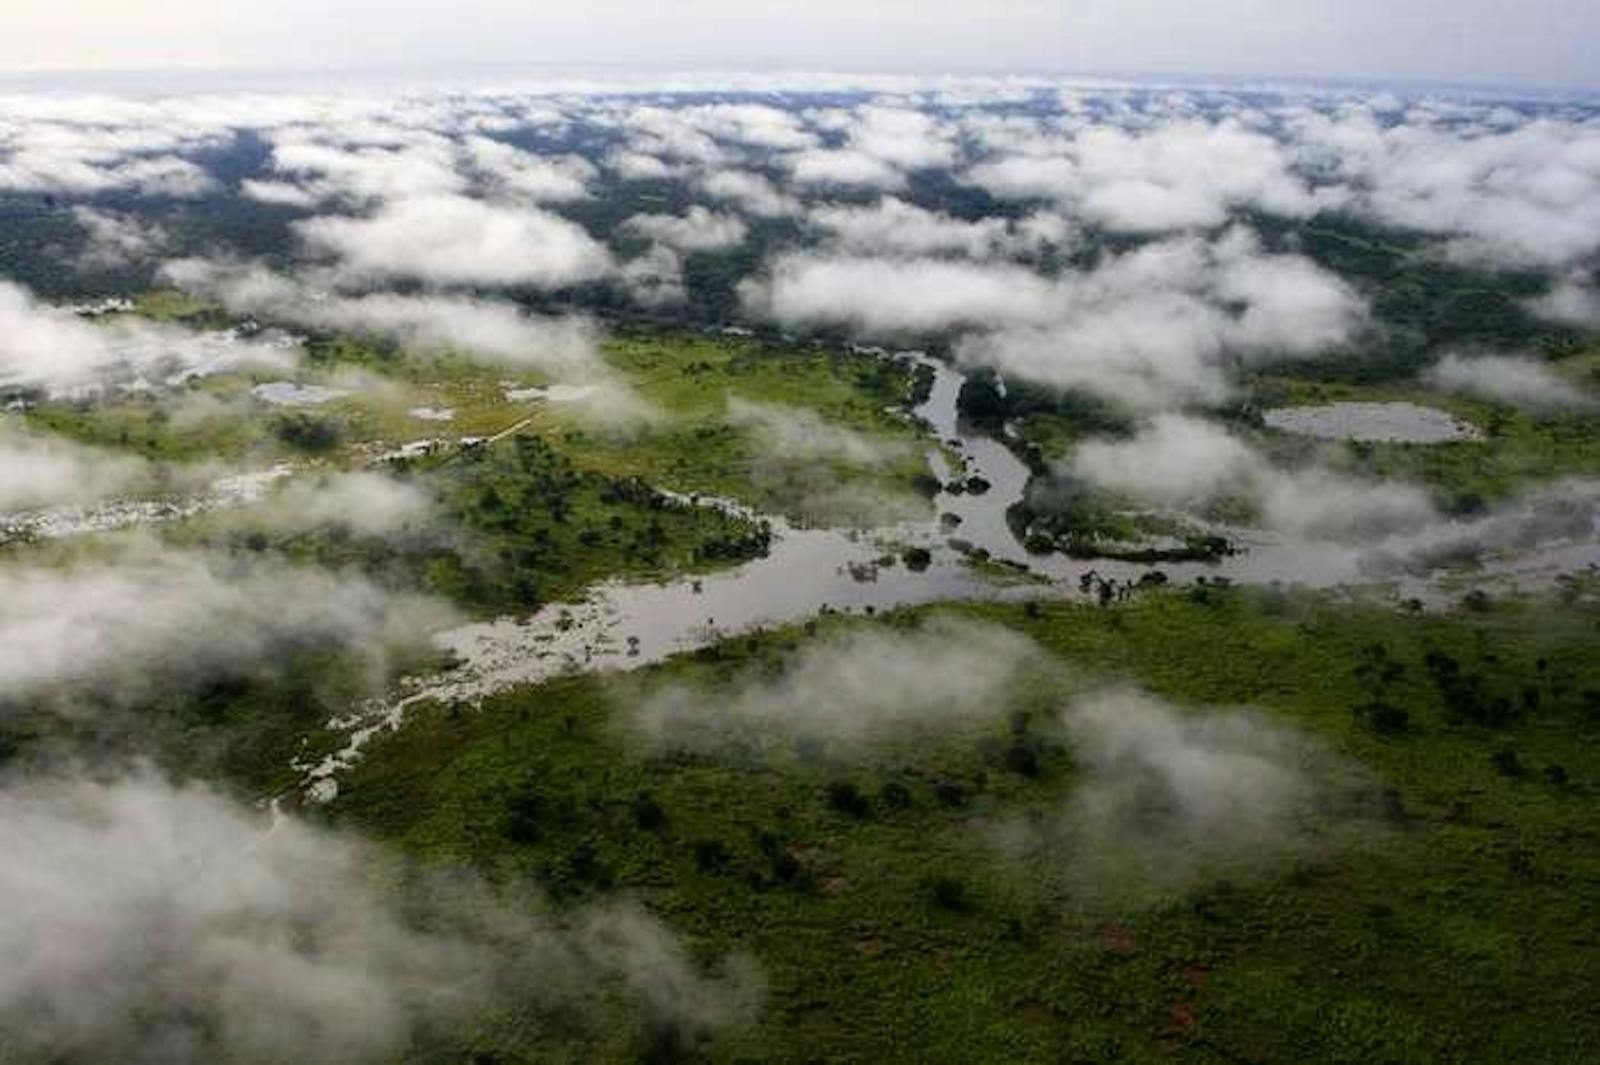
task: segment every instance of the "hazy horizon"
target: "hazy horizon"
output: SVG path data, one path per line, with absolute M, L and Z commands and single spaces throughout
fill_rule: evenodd
M 799 12 L 780 4 L 693 0 L 666 12 L 628 0 L 602 0 L 575 11 L 486 0 L 402 9 L 355 0 L 332 7 L 291 0 L 266 12 L 224 0 L 200 14 L 163 0 L 129 9 L 97 0 L 53 4 L 20 0 L 0 44 L 0 73 L 7 81 L 163 73 L 339 77 L 417 72 L 439 75 L 496 69 L 689 71 L 698 70 L 918 74 L 941 73 L 1159 79 L 1239 79 L 1578 89 L 1600 88 L 1600 10 L 1577 0 L 1536 0 L 1513 9 L 1479 0 L 1451 4 L 1427 0 L 1402 11 L 1368 0 L 1329 9 L 1316 3 L 1215 0 L 1194 4 L 1147 0 L 1122 5 L 1014 0 L 1003 4 L 886 2 L 865 9 L 829 0 Z

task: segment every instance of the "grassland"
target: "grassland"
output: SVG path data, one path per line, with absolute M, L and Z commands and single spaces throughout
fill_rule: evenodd
M 869 622 L 842 620 L 741 639 L 627 682 L 583 678 L 495 697 L 480 711 L 441 709 L 380 743 L 354 772 L 331 815 L 418 855 L 540 881 L 563 901 L 626 892 L 686 931 L 708 956 L 739 948 L 754 953 L 769 979 L 768 1007 L 759 1026 L 714 1043 L 708 1057 L 721 1061 L 1453 1061 L 1587 1061 L 1600 1033 L 1590 994 L 1600 971 L 1591 910 L 1600 871 L 1596 832 L 1600 670 L 1591 653 L 1599 613 L 1581 594 L 1563 607 L 1506 602 L 1478 612 L 1422 618 L 1335 600 L 1231 589 L 1154 594 L 1105 611 L 1065 604 L 961 607 L 955 613 L 1022 631 L 1070 665 L 1068 680 L 1040 678 L 1009 703 L 934 742 L 887 748 L 865 761 L 813 746 L 756 750 L 740 758 L 648 756 L 618 723 L 642 687 L 668 680 L 705 685 L 711 694 L 755 664 L 774 671 L 820 627 L 914 623 L 916 614 Z M 1012 861 L 995 844 L 998 828 L 1060 805 L 1078 777 L 1071 750 L 1049 730 L 1050 709 L 1078 686 L 1131 682 L 1187 706 L 1247 704 L 1311 734 L 1371 775 L 1384 800 L 1341 844 L 1249 874 L 1224 870 L 1170 889 L 1082 892 L 1068 873 L 1086 856 L 1065 852 Z M 538 1061 L 556 1052 L 500 1035 L 477 1049 L 489 1061 Z M 1444 658 L 1469 682 L 1440 680 Z M 1400 713 L 1375 718 L 1375 702 Z M 1008 756 L 1020 744 L 1037 757 Z
M 828 347 L 776 347 L 748 338 L 689 333 L 619 334 L 605 343 L 602 356 L 613 386 L 597 403 L 508 398 L 508 393 L 549 384 L 544 375 L 449 354 L 409 353 L 387 344 L 344 336 L 312 337 L 305 367 L 294 379 L 346 393 L 310 408 L 275 408 L 251 396 L 253 386 L 281 379 L 281 373 L 234 373 L 195 381 L 176 395 L 143 394 L 98 401 L 41 402 L 26 414 L 33 426 L 79 440 L 166 461 L 219 461 L 265 465 L 285 461 L 343 466 L 364 461 L 375 450 L 423 438 L 494 437 L 509 430 L 541 437 L 584 470 L 615 478 L 637 478 L 677 492 L 714 494 L 805 523 L 872 523 L 872 500 L 926 510 L 925 437 L 906 411 L 917 395 L 918 377 L 909 367 Z M 822 435 L 846 432 L 873 445 L 882 456 L 863 462 L 820 451 L 789 454 L 753 426 L 730 417 L 730 400 L 805 412 Z M 210 325 L 222 324 L 212 309 L 160 295 L 144 301 L 148 313 Z M 419 410 L 449 411 L 449 420 L 435 421 L 417 416 Z
M 1589 411 L 1535 413 L 1471 398 L 1442 394 L 1413 385 L 1374 386 L 1263 377 L 1251 383 L 1250 404 L 1260 407 L 1353 401 L 1372 402 L 1410 402 L 1443 409 L 1481 429 L 1484 439 L 1431 445 L 1363 442 L 1348 444 L 1348 465 L 1354 471 L 1377 478 L 1405 479 L 1431 488 L 1449 510 L 1465 513 L 1511 496 L 1528 485 L 1567 476 L 1600 476 L 1600 426 Z M 1315 446 L 1313 442 L 1273 433 L 1266 437 L 1280 454 L 1290 458 Z

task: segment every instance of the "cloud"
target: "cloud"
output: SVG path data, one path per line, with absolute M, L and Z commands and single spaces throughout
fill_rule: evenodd
M 0 192 L 46 193 L 91 195 L 128 191 L 145 196 L 193 199 L 216 191 L 216 181 L 198 165 L 162 148 L 166 147 L 195 147 L 164 131 L 117 131 L 114 126 L 88 127 L 47 123 L 29 124 L 7 143 L 0 138 L 0 150 L 10 149 L 0 160 Z
M 1300 256 L 1265 254 L 1250 232 L 1237 228 L 1214 240 L 1175 238 L 1106 258 L 1092 270 L 1047 278 L 1015 264 L 805 253 L 778 256 L 766 276 L 745 282 L 740 289 L 747 312 L 789 325 L 845 325 L 870 336 L 966 331 L 955 350 L 964 363 L 994 366 L 1034 381 L 1084 389 L 1130 406 L 1157 409 L 1184 401 L 1215 401 L 1225 394 L 1228 356 L 1257 360 L 1318 354 L 1348 342 L 1365 323 L 1365 303 L 1346 283 Z
M 1065 158 L 1015 155 L 983 163 L 971 168 L 966 176 L 968 182 L 984 189 L 998 198 L 1010 200 L 1065 200 L 1077 179 L 1077 169 L 1072 161 Z
M 1170 506 L 1197 505 L 1229 489 L 1245 487 L 1245 482 L 1257 474 L 1261 460 L 1252 448 L 1220 427 L 1202 419 L 1176 414 L 1158 414 L 1134 436 L 1125 440 L 1089 440 L 1076 447 L 1069 462 L 1074 473 L 1099 487 L 1125 492 L 1147 502 Z
M 619 150 L 606 155 L 605 165 L 624 181 L 658 180 L 669 179 L 680 175 L 683 169 L 646 152 Z
M 999 264 L 985 266 L 932 259 L 891 260 L 860 256 L 826 256 L 807 252 L 780 256 L 770 265 L 770 278 L 744 282 L 741 291 L 747 310 L 789 325 L 848 324 L 870 333 L 931 332 L 961 325 L 1043 321 L 1055 315 L 1055 288 L 1049 281 L 1021 267 Z
M 1424 381 L 1434 387 L 1538 411 L 1585 409 L 1593 406 L 1595 402 L 1564 377 L 1531 358 L 1508 356 L 1480 356 L 1468 357 L 1452 354 L 1444 357 L 1423 375 Z
M 277 529 L 300 532 L 334 528 L 345 529 L 358 536 L 380 537 L 423 525 L 433 514 L 434 502 L 421 487 L 378 473 L 355 471 L 316 477 L 297 477 L 262 502 L 270 524 Z
M 347 200 L 359 203 L 463 192 L 467 181 L 456 168 L 453 146 L 441 138 L 430 138 L 425 141 L 394 147 L 348 147 L 287 138 L 275 146 L 271 162 L 272 171 L 300 178 L 302 191 L 313 201 Z M 256 186 L 257 199 L 262 190 Z
M 848 144 L 850 149 L 904 170 L 916 170 L 950 166 L 955 161 L 957 152 L 952 131 L 934 116 L 919 110 L 898 107 L 866 106 L 855 112 L 848 126 Z
M 683 303 L 687 297 L 682 268 L 682 256 L 672 248 L 656 244 L 643 254 L 625 263 L 620 272 L 620 277 L 631 298 L 649 308 Z
M 1294 217 L 1306 216 L 1338 199 L 1333 193 L 1314 193 L 1305 181 L 1293 174 L 1293 153 L 1272 137 L 1227 120 L 1216 122 L 1177 120 L 1143 131 L 1125 131 L 1109 125 L 1090 126 L 1059 146 L 1060 155 L 1010 155 L 980 164 L 968 171 L 967 180 L 1004 199 L 1052 199 L 1111 229 L 1123 232 L 1148 233 L 1222 226 L 1236 209 L 1251 208 Z
M 1044 840 L 1054 854 L 1065 844 L 1068 875 L 1095 887 L 1172 887 L 1222 867 L 1242 872 L 1303 853 L 1323 843 L 1352 820 L 1327 811 L 1337 797 L 1336 778 L 1349 773 L 1308 736 L 1249 711 L 1187 711 L 1139 691 L 1114 689 L 1075 698 L 1062 717 L 1080 773 L 1066 806 Z
M 170 238 L 163 227 L 134 218 L 112 214 L 82 206 L 73 209 L 73 218 L 85 231 L 87 244 L 78 261 L 80 266 L 87 269 L 112 268 L 149 260 L 164 248 Z
M 813 460 L 836 461 L 855 466 L 867 467 L 883 465 L 914 453 L 914 449 L 902 443 L 878 438 L 830 423 L 810 409 L 752 401 L 731 395 L 728 400 L 728 419 L 730 423 L 753 431 L 766 449 L 787 460 Z
M 283 276 L 256 265 L 190 259 L 170 262 L 163 269 L 164 276 L 184 289 L 220 301 L 234 311 L 301 326 L 390 336 L 413 350 L 459 352 L 512 367 L 541 370 L 558 376 L 597 377 L 606 373 L 599 351 L 599 331 L 585 318 L 530 315 L 508 302 L 462 296 L 384 293 L 344 295 Z
M 713 251 L 734 247 L 744 242 L 749 228 L 736 217 L 713 212 L 700 205 L 693 205 L 682 215 L 644 214 L 632 216 L 623 223 L 623 227 L 681 252 Z
M 766 497 L 768 507 L 806 524 L 871 529 L 912 521 L 926 521 L 930 515 L 927 500 L 900 486 L 881 480 L 843 477 L 841 467 L 872 471 L 919 454 L 918 449 L 902 441 L 855 431 L 835 424 L 806 409 L 751 401 L 730 395 L 727 422 L 750 433 L 754 447 L 748 458 L 746 473 L 751 484 Z
M 135 543 L 106 558 L 46 570 L 15 562 L 0 569 L 0 687 L 17 696 L 52 698 L 85 691 L 116 698 L 137 698 L 161 687 L 198 683 L 212 677 L 250 673 L 279 661 L 292 649 L 343 647 L 379 656 L 387 649 L 412 645 L 451 619 L 448 609 L 432 600 L 385 591 L 361 577 L 269 561 L 236 559 Z
M 0 925 L 0 1041 L 27 1059 L 186 1063 L 355 1063 L 408 1057 L 420 1038 L 465 1044 L 513 1007 L 527 1027 L 545 1010 L 561 1012 L 590 1044 L 634 1036 L 642 1052 L 648 1041 L 689 1040 L 751 1017 L 760 988 L 747 965 L 723 978 L 703 974 L 671 931 L 636 908 L 587 909 L 561 921 L 541 914 L 534 899 L 513 897 L 466 876 L 408 870 L 359 842 L 284 816 L 265 817 L 200 786 L 177 786 L 146 773 L 111 780 L 13 783 L 0 791 L 0 842 L 9 856 L 0 873 L 9 919 Z M 551 1038 L 556 1033 L 522 1032 L 521 1038 Z
M 1369 546 L 1361 560 L 1367 571 L 1381 575 L 1424 574 L 1443 566 L 1486 565 L 1491 574 L 1545 576 L 1536 583 L 1547 587 L 1549 579 L 1587 567 L 1593 544 L 1600 535 L 1600 482 L 1578 478 L 1565 478 L 1530 487 L 1491 508 L 1487 513 L 1469 519 L 1438 522 L 1410 535 L 1393 537 Z
M 629 711 L 630 724 L 642 742 L 654 749 L 727 750 L 804 738 L 833 742 L 843 754 L 860 753 L 872 745 L 921 731 L 937 733 L 962 722 L 994 716 L 1004 695 L 1038 659 L 1039 652 L 1028 639 L 1004 629 L 937 617 L 916 629 L 849 629 L 806 643 L 776 675 L 757 671 L 735 679 L 727 689 L 670 684 L 649 693 Z
M 1600 292 L 1580 271 L 1563 276 L 1547 293 L 1525 304 L 1533 314 L 1549 321 L 1580 328 L 1600 328 Z
M 747 213 L 762 217 L 780 217 L 798 213 L 801 208 L 798 200 L 779 190 L 772 181 L 760 174 L 747 171 L 720 169 L 700 178 L 697 186 L 703 194 L 715 200 L 733 203 Z
M 494 193 L 537 202 L 569 202 L 590 197 L 589 185 L 598 175 L 597 167 L 580 157 L 572 155 L 550 158 L 536 156 L 504 143 L 483 137 L 472 137 L 465 142 L 464 148 L 471 165 Z
M 692 113 L 676 108 L 648 105 L 634 107 L 613 116 L 612 121 L 626 134 L 629 152 L 708 167 L 726 162 L 730 155 L 699 124 Z
M 1292 121 L 1291 134 L 1296 144 L 1321 167 L 1354 190 L 1353 206 L 1392 225 L 1452 239 L 1456 252 L 1475 259 L 1554 266 L 1571 265 L 1600 248 L 1600 130 L 1590 123 L 1541 117 L 1498 129 L 1439 119 L 1425 110 L 1413 111 L 1404 122 L 1388 124 L 1361 110 L 1335 115 L 1305 109 Z
M 870 207 L 827 206 L 814 209 L 808 218 L 811 224 L 825 230 L 842 249 L 853 252 L 918 256 L 955 253 L 976 259 L 989 258 L 1009 249 L 1012 243 L 1010 228 L 1004 219 L 988 218 L 978 221 L 967 221 L 929 211 L 891 196 Z
M 371 217 L 322 217 L 296 223 L 296 229 L 312 250 L 337 256 L 343 269 L 360 278 L 407 278 L 447 285 L 532 285 L 551 289 L 605 277 L 614 269 L 609 253 L 574 223 L 537 209 L 498 206 L 458 196 L 423 196 L 389 202 Z
M 1214 423 L 1182 414 L 1158 413 L 1130 439 L 1113 441 L 1091 440 L 1078 446 L 1069 461 L 1070 472 L 1094 485 L 1129 496 L 1142 504 L 1196 510 L 1228 497 L 1252 504 L 1265 528 L 1292 535 L 1356 540 L 1422 528 L 1438 518 L 1427 493 L 1410 485 L 1360 480 L 1316 464 L 1292 471 L 1275 467 L 1248 445 Z
M 758 104 L 715 104 L 684 108 L 683 116 L 706 133 L 721 140 L 775 150 L 803 149 L 814 146 L 817 139 L 793 112 Z
M 40 388 L 59 395 L 92 392 L 111 387 L 179 383 L 189 378 L 249 367 L 284 368 L 294 364 L 298 349 L 290 339 L 246 339 L 231 331 L 200 333 L 173 326 L 119 315 L 102 324 L 90 324 L 66 310 L 39 303 L 25 288 L 0 280 L 0 388 Z
M 128 489 L 150 474 L 145 462 L 133 457 L 83 446 L 62 438 L 19 431 L 16 427 L 0 422 L 0 514 L 68 504 L 79 504 L 103 499 Z
M 857 186 L 890 190 L 902 188 L 907 183 L 904 174 L 892 165 L 875 156 L 852 149 L 815 149 L 789 155 L 786 160 L 793 180 L 802 186 Z

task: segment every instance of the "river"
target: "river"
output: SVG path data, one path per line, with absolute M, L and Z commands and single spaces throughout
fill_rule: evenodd
M 954 470 L 943 449 L 930 443 L 928 462 L 943 484 L 977 475 L 991 485 L 984 493 L 942 491 L 934 500 L 935 513 L 959 516 L 960 524 L 947 532 L 935 521 L 856 531 L 800 528 L 781 517 L 753 514 L 728 501 L 698 500 L 769 522 L 775 535 L 768 555 L 717 574 L 658 582 L 604 581 L 580 603 L 549 604 L 533 615 L 468 624 L 439 634 L 437 640 L 460 664 L 440 675 L 408 679 L 398 693 L 333 724 L 348 735 L 344 747 L 330 757 L 300 766 L 310 798 L 324 802 L 337 794 L 337 776 L 358 758 L 371 737 L 400 725 L 409 709 L 423 702 L 475 702 L 498 691 L 571 673 L 630 670 L 754 629 L 804 620 L 826 611 L 874 612 L 944 601 L 1082 596 L 1086 573 L 1128 587 L 1156 569 L 1176 583 L 1219 578 L 1242 583 L 1331 587 L 1373 582 L 1395 601 L 1409 596 L 1436 603 L 1452 593 L 1406 561 L 1455 532 L 1470 534 L 1470 522 L 1394 543 L 1353 545 L 1277 539 L 1249 529 L 1218 529 L 1242 550 L 1215 563 L 1143 564 L 1031 555 L 1006 523 L 1007 510 L 1025 494 L 1030 470 L 1002 442 L 962 426 L 956 408 L 963 375 L 919 353 L 902 353 L 933 370 L 929 397 L 914 411 L 963 465 Z M 1564 542 L 1551 548 L 1551 557 L 1568 568 L 1596 560 L 1593 519 L 1599 497 Z M 1016 568 L 1014 579 L 971 564 L 966 553 L 977 549 Z M 912 571 L 899 556 L 903 548 L 926 547 L 931 560 L 925 569 Z M 1524 560 L 1522 569 L 1506 567 L 1513 581 L 1534 573 Z M 971 546 L 960 551 L 949 544 L 953 536 Z

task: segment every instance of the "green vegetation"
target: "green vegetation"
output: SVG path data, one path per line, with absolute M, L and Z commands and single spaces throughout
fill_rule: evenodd
M 630 433 L 597 433 L 553 405 L 535 412 L 535 426 L 551 431 L 553 443 L 607 474 L 636 477 L 673 490 L 729 496 L 757 509 L 806 521 L 819 517 L 814 508 L 829 509 L 823 491 L 854 487 L 869 495 L 913 497 L 927 471 L 923 431 L 902 413 L 917 398 L 917 376 L 910 367 L 829 347 L 782 347 L 744 338 L 644 334 L 619 337 L 607 345 L 607 360 L 643 401 L 665 416 Z M 821 454 L 786 455 L 752 427 L 729 421 L 729 398 L 809 412 L 832 431 L 853 431 L 879 443 L 887 456 L 882 464 L 853 463 Z
M 332 815 L 422 856 L 536 878 L 563 901 L 624 890 L 691 935 L 708 956 L 739 947 L 754 953 L 769 979 L 769 1007 L 756 1030 L 724 1036 L 708 1054 L 718 1061 L 919 1060 L 1001 1061 L 1186 1060 L 1579 1061 L 1600 1033 L 1588 996 L 1599 973 L 1589 904 L 1600 868 L 1594 832 L 1600 669 L 1591 652 L 1600 611 L 1579 585 L 1564 608 L 1509 602 L 1435 618 L 1331 599 L 1211 587 L 1148 595 L 1108 610 L 1048 603 L 969 606 L 954 612 L 1021 630 L 1068 664 L 1069 680 L 1037 677 L 1010 703 L 935 742 L 888 746 L 866 761 L 817 744 L 772 744 L 737 755 L 650 756 L 630 742 L 619 718 L 647 687 L 668 679 L 716 688 L 757 665 L 772 672 L 814 631 L 869 623 L 839 619 L 729 642 L 633 681 L 569 680 L 494 697 L 480 710 L 436 709 L 379 743 L 349 778 Z M 1011 860 L 997 843 L 1005 828 L 1060 808 L 1080 772 L 1051 722 L 1069 687 L 1128 681 L 1187 706 L 1247 704 L 1314 736 L 1371 775 L 1375 799 L 1345 842 L 1253 873 L 1220 872 L 1168 890 L 1084 894 L 1073 887 L 1071 851 Z M 504 1046 L 493 1061 L 541 1060 L 550 1048 Z M 874 623 L 910 624 L 914 613 Z
M 1493 501 L 1507 498 L 1530 485 L 1567 476 L 1600 475 L 1600 424 L 1587 412 L 1534 414 L 1505 405 L 1431 392 L 1414 385 L 1376 387 L 1264 377 L 1251 382 L 1249 408 L 1354 401 L 1405 401 L 1444 409 L 1481 429 L 1483 440 L 1435 444 L 1357 442 L 1347 445 L 1349 469 L 1372 477 L 1409 480 L 1432 488 L 1451 512 L 1470 513 Z M 1319 449 L 1328 450 L 1325 443 L 1271 432 L 1262 438 L 1276 456 L 1292 462 Z
M 360 462 L 376 447 L 426 438 L 493 437 L 510 430 L 540 436 L 587 472 L 645 481 L 659 488 L 729 497 L 756 509 L 806 522 L 870 523 L 877 502 L 916 510 L 926 489 L 925 435 L 905 411 L 918 398 L 919 376 L 912 367 L 831 347 L 774 346 L 749 338 L 644 332 L 613 338 L 603 351 L 617 383 L 588 402 L 508 399 L 508 391 L 547 383 L 541 377 L 451 354 L 411 354 L 381 340 L 319 335 L 307 340 L 307 369 L 295 379 L 350 392 L 307 409 L 274 408 L 248 394 L 252 387 L 281 377 L 266 373 L 222 375 L 193 383 L 177 395 L 137 394 L 108 401 L 41 401 L 26 413 L 33 426 L 74 439 L 168 461 L 218 460 L 259 464 L 321 460 L 337 465 Z M 761 426 L 730 416 L 730 401 L 742 401 L 780 412 L 802 411 L 814 437 L 796 452 L 792 440 L 764 438 Z M 145 302 L 158 315 L 211 315 L 170 296 L 158 295 Z M 839 433 L 849 433 L 877 455 L 849 457 L 832 448 Z M 449 410 L 449 421 L 427 421 L 412 413 L 421 407 Z

